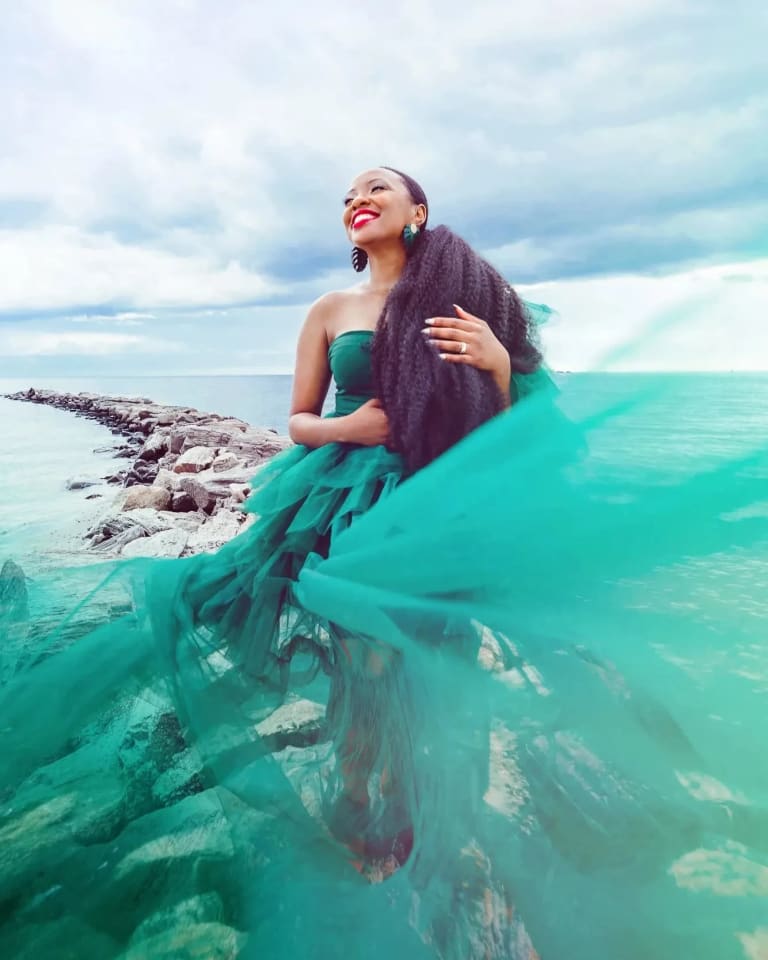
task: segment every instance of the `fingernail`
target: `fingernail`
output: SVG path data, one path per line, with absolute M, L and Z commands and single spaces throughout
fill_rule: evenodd
M 427 336 L 431 334 L 431 332 L 430 328 L 426 327 L 421 330 L 421 332 L 423 335 Z
M 442 353 L 439 354 L 440 359 L 442 359 L 444 360 L 448 358 L 448 354 Z
M 429 325 L 433 325 L 435 322 L 436 321 L 432 318 L 429 318 L 425 320 L 425 323 Z

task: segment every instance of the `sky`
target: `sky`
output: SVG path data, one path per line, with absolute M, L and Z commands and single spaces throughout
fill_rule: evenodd
M 541 333 L 548 361 L 558 369 L 768 369 L 768 57 L 768 4 L 757 0 L 538 0 L 534 3 L 398 0 L 392 3 L 234 0 L 30 0 L 4 6 L 0 51 L 0 375 L 42 384 L 51 375 L 290 373 L 297 334 L 311 302 L 324 292 L 357 283 L 341 223 L 342 197 L 357 172 L 382 163 L 405 169 L 422 183 L 430 199 L 430 223 L 448 223 L 499 269 L 524 298 L 551 305 L 558 313 Z

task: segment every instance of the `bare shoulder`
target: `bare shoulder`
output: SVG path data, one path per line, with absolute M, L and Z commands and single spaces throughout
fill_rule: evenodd
M 347 289 L 331 291 L 320 296 L 310 307 L 305 323 L 306 328 L 323 329 L 331 340 L 339 328 L 344 326 L 346 316 L 360 303 L 361 291 L 360 287 L 352 287 Z

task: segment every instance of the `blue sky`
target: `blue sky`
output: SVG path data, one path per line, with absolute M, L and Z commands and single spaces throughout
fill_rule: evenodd
M 355 283 L 340 219 L 342 195 L 358 170 L 381 162 L 409 170 L 430 195 L 432 223 L 447 222 L 494 262 L 525 297 L 550 303 L 560 314 L 543 334 L 549 359 L 557 368 L 768 369 L 768 194 L 765 148 L 768 119 L 768 9 L 763 2 L 708 0 L 547 0 L 521 5 L 497 2 L 291 3 L 197 0 L 31 0 L 8 7 L 0 37 L 0 104 L 4 121 L 0 154 L 0 375 L 40 380 L 55 374 L 289 372 L 297 332 L 310 302 L 323 292 Z

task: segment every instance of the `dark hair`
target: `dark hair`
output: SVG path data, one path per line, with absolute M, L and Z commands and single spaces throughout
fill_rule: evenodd
M 373 342 L 372 361 L 374 388 L 389 418 L 392 445 L 403 455 L 408 473 L 421 468 L 505 407 L 504 400 L 491 374 L 468 365 L 443 361 L 421 332 L 428 317 L 455 316 L 454 303 L 486 321 L 510 355 L 513 372 L 530 373 L 540 365 L 542 357 L 535 340 L 533 323 L 511 285 L 486 261 L 476 254 L 466 242 L 445 226 L 421 231 L 401 276 L 387 297 Z M 428 205 L 423 189 L 410 177 L 393 168 L 386 168 L 402 177 L 414 203 Z

